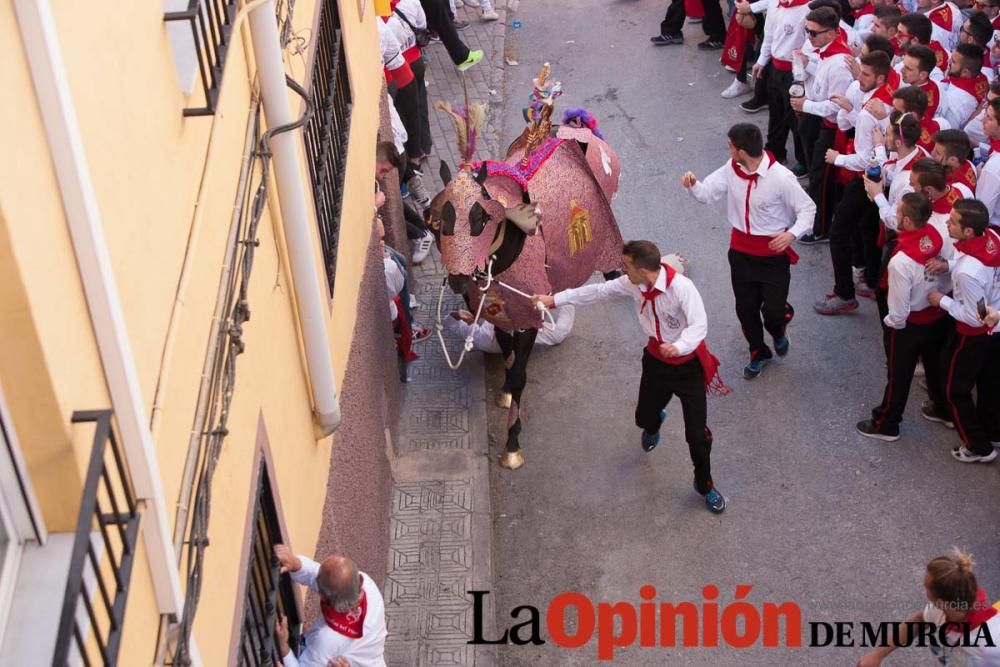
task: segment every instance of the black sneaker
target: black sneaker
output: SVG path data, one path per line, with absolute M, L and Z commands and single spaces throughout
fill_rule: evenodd
M 698 49 L 703 50 L 709 51 L 714 50 L 721 50 L 724 46 L 723 42 L 715 39 L 709 38 L 702 42 L 697 45 Z
M 811 233 L 807 233 L 798 240 L 798 243 L 802 245 L 814 245 L 824 243 L 828 243 L 830 239 L 825 235 L 818 235 Z
M 666 35 L 660 34 L 649 39 L 656 46 L 676 45 L 683 44 L 683 35 L 679 34 L 671 35 Z
M 877 429 L 874 420 L 865 420 L 857 423 L 856 429 L 859 434 L 865 437 L 876 439 L 888 442 L 892 442 L 896 441 L 900 438 L 898 426 L 894 428 L 890 428 L 881 430 Z
M 779 357 L 783 357 L 787 355 L 790 347 L 790 342 L 787 334 L 774 339 L 774 347 L 775 351 Z
M 714 488 L 704 495 L 706 506 L 712 513 L 719 514 L 725 510 L 726 506 L 726 499 Z
M 951 429 L 955 428 L 953 420 L 950 416 L 942 416 L 935 408 L 933 402 L 928 400 L 923 402 L 921 406 L 921 413 L 924 418 L 930 421 L 943 424 L 947 428 Z
M 754 97 L 749 100 L 745 101 L 739 105 L 739 108 L 745 112 L 750 113 L 755 113 L 766 110 L 768 107 L 768 102 L 765 100 L 758 100 Z

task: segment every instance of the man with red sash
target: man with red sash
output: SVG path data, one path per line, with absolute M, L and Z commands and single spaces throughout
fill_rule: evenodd
M 946 76 L 950 54 L 949 50 L 944 48 L 937 40 L 932 38 L 934 24 L 923 14 L 915 13 L 901 16 L 898 26 L 897 35 L 903 54 L 911 46 L 920 45 L 928 47 L 935 55 L 936 68 L 931 71 L 931 78 L 935 80 L 942 80 Z
M 945 168 L 932 158 L 922 158 L 913 163 L 910 174 L 910 182 L 915 192 L 921 192 L 927 196 L 931 202 L 932 214 L 929 223 L 936 228 L 943 240 L 943 245 L 939 256 L 945 260 L 954 259 L 954 244 L 948 232 L 948 224 L 954 204 L 964 198 L 961 191 L 948 184 Z
M 917 0 L 917 9 L 929 18 L 933 26 L 932 38 L 938 41 L 948 49 L 954 49 L 958 41 L 959 35 L 964 18 L 959 8 L 949 0 L 938 2 L 934 0 Z
M 854 274 L 852 270 L 855 240 L 861 238 L 858 266 L 863 269 L 863 295 L 873 298 L 878 283 L 881 261 L 881 252 L 877 244 L 880 226 L 878 208 L 868 197 L 861 176 L 873 159 L 875 148 L 873 144 L 873 131 L 883 135 L 888 123 L 888 114 L 892 107 L 891 84 L 888 79 L 892 71 L 888 54 L 877 50 L 862 57 L 858 83 L 863 94 L 860 111 L 854 124 L 856 137 L 846 143 L 844 154 L 832 149 L 827 151 L 826 162 L 845 175 L 846 187 L 835 212 L 830 234 L 830 250 L 834 276 L 834 292 L 815 304 L 814 308 L 821 314 L 834 314 L 857 308 Z
M 871 0 L 849 0 L 850 5 L 854 19 L 852 27 L 855 32 L 859 33 L 863 32 L 866 33 L 870 32 L 875 13 L 875 7 Z
M 975 167 L 967 158 L 972 148 L 968 135 L 964 131 L 957 129 L 940 130 L 934 137 L 934 147 L 930 156 L 943 165 L 946 170 L 947 182 L 959 190 L 964 198 L 973 198 L 976 192 L 977 176 Z
M 297 657 L 289 648 L 287 619 L 280 619 L 276 631 L 283 667 L 325 667 L 329 663 L 354 667 L 385 667 L 384 645 L 387 634 L 384 600 L 378 588 L 370 576 L 360 571 L 352 560 L 340 554 L 331 555 L 319 563 L 303 555 L 296 555 L 287 545 L 275 544 L 274 553 L 279 563 L 281 573 L 289 573 L 293 581 L 319 594 L 321 613 L 306 633 L 304 639 L 305 647 Z
M 902 83 L 906 85 L 919 87 L 927 95 L 927 107 L 924 115 L 929 119 L 933 119 L 937 114 L 941 98 L 940 86 L 931 78 L 931 74 L 937 66 L 934 53 L 929 47 L 917 44 L 908 47 L 901 62 L 900 75 Z
M 986 76 L 982 74 L 983 58 L 983 50 L 974 44 L 963 43 L 957 46 L 951 57 L 948 75 L 948 83 L 943 102 L 943 115 L 951 127 L 962 128 L 976 115 L 977 109 L 988 93 L 989 83 Z
M 928 155 L 934 146 L 933 138 L 939 130 L 947 128 L 947 122 L 939 118 L 930 119 L 926 114 L 927 96 L 921 89 L 915 86 L 907 86 L 901 88 L 893 93 L 893 108 L 899 112 L 909 114 L 919 119 L 921 130 L 918 140 L 918 144 Z
M 805 30 L 810 44 L 819 55 L 819 63 L 811 80 L 806 87 L 806 96 L 790 99 L 791 107 L 797 112 L 810 115 L 814 118 L 802 120 L 805 128 L 809 122 L 818 129 L 814 139 L 804 133 L 802 137 L 805 145 L 811 146 L 809 168 L 809 193 L 817 207 L 813 229 L 802 241 L 807 244 L 827 241 L 832 212 L 837 196 L 832 170 L 826 167 L 825 158 L 826 151 L 833 147 L 837 131 L 837 115 L 841 108 L 832 98 L 843 98 L 854 79 L 848 59 L 854 56 L 840 30 L 838 14 L 831 7 L 817 7 L 806 16 Z
M 784 357 L 790 349 L 786 329 L 793 311 L 787 303 L 790 279 L 790 266 L 799 260 L 790 244 L 809 230 L 813 222 L 815 206 L 791 172 L 763 150 L 761 133 L 755 124 L 741 123 L 729 128 L 727 144 L 732 159 L 700 182 L 690 170 L 682 176 L 682 185 L 701 203 L 710 203 L 727 197 L 727 217 L 731 226 L 729 260 L 737 314 L 749 346 L 750 361 L 743 369 L 744 377 L 749 380 L 759 376 L 765 362 L 774 357 L 764 338 L 764 329 L 772 336 L 776 354 Z
M 988 159 L 982 167 L 979 176 L 979 184 L 978 197 L 986 206 L 991 224 L 1000 227 L 1000 97 L 991 102 L 987 108 L 983 121 L 983 129 L 991 149 Z
M 552 295 L 533 295 L 532 300 L 549 308 L 598 303 L 614 297 L 630 297 L 634 302 L 640 326 L 648 341 L 644 351 L 635 423 L 642 430 L 641 443 L 643 451 L 650 452 L 658 446 L 666 406 L 675 394 L 681 401 L 686 439 L 694 469 L 694 489 L 704 497 L 707 508 L 714 513 L 724 512 L 726 500 L 715 487 L 711 472 L 712 433 L 707 426 L 707 393 L 726 395 L 732 391 L 722 381 L 718 372 L 719 363 L 706 346 L 707 318 L 701 297 L 692 281 L 669 266 L 654 243 L 641 240 L 625 242 L 622 252 L 625 275 L 616 279 L 565 290 Z
M 952 297 L 938 291 L 929 294 L 929 303 L 945 310 L 955 321 L 955 330 L 946 353 L 945 386 L 954 424 L 963 443 L 951 452 L 956 460 L 967 463 L 990 463 L 998 457 L 990 439 L 1000 442 L 1000 363 L 986 325 L 982 323 L 978 314 L 978 303 L 994 303 L 999 286 L 996 279 L 1000 263 L 1000 234 L 988 226 L 989 217 L 985 205 L 978 200 L 964 199 L 954 204 L 948 224 L 949 233 L 954 241 L 955 259 L 946 263 L 936 259 L 928 265 L 932 271 L 950 270 L 953 288 Z M 975 388 L 976 400 L 971 396 Z
M 887 290 L 887 313 L 883 319 L 888 375 L 882 401 L 872 412 L 872 418 L 858 423 L 856 429 L 860 435 L 885 441 L 897 441 L 911 383 L 918 360 L 923 360 L 931 400 L 942 409 L 946 407 L 940 365 L 940 349 L 947 331 L 944 311 L 929 305 L 928 294 L 940 288 L 936 278 L 925 274 L 924 264 L 938 255 L 943 242 L 937 231 L 927 223 L 931 214 L 931 204 L 925 195 L 911 192 L 904 195 L 897 208 L 897 235 L 881 288 Z

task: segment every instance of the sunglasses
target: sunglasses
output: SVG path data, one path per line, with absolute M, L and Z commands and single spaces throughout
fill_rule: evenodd
M 816 31 L 806 28 L 805 33 L 810 37 L 814 38 L 820 35 L 831 31 L 831 29 L 825 29 Z

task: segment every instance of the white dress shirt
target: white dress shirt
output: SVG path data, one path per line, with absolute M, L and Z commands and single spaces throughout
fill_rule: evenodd
M 886 326 L 893 329 L 903 329 L 911 312 L 915 312 L 931 307 L 927 296 L 933 291 L 943 291 L 947 286 L 947 280 L 940 275 L 936 276 L 927 272 L 923 265 L 902 252 L 896 252 L 888 263 L 888 313 L 883 320 Z
M 994 269 L 986 266 L 976 258 L 955 249 L 953 260 L 948 262 L 952 281 L 952 296 L 944 296 L 939 303 L 940 307 L 945 310 L 957 321 L 976 328 L 983 326 L 978 315 L 978 302 L 982 299 L 991 304 L 996 302 L 997 298 L 994 294 Z
M 910 176 L 913 164 L 918 160 L 927 157 L 927 152 L 918 146 L 903 158 L 898 158 L 893 162 L 886 162 L 881 158 L 884 154 L 884 147 L 879 147 L 876 152 L 879 159 L 884 162 L 883 177 L 889 184 L 888 195 L 881 193 L 876 196 L 874 203 L 878 206 L 880 218 L 887 229 L 897 230 L 897 217 L 896 212 L 898 204 L 904 195 L 914 191 L 910 183 Z
M 304 636 L 305 647 L 297 658 L 292 651 L 282 657 L 283 667 L 326 667 L 328 660 L 338 657 L 345 657 L 352 667 L 387 667 L 384 658 L 384 645 L 387 634 L 384 601 L 379 589 L 367 574 L 361 573 L 363 579 L 362 588 L 367 598 L 367 607 L 361 639 L 352 639 L 329 628 L 321 613 Z M 294 582 L 318 592 L 316 581 L 320 564 L 299 554 L 302 566 L 298 571 L 289 573 Z
M 773 163 L 766 152 L 756 170 L 758 177 L 756 184 L 739 176 L 733 168 L 732 161 L 728 162 L 688 190 L 695 199 L 706 204 L 718 201 L 727 195 L 727 218 L 733 228 L 752 235 L 772 237 L 789 230 L 797 239 L 813 228 L 816 206 L 791 171 L 779 163 Z M 750 189 L 749 225 L 746 207 L 748 185 Z
M 867 93 L 862 92 L 859 81 L 854 80 L 848 87 L 844 94 L 844 96 L 852 106 L 852 110 L 848 111 L 842 108 L 838 110 L 837 119 L 837 124 L 839 129 L 846 132 L 856 126 L 858 116 L 861 111 L 866 98 Z
M 961 29 L 965 19 L 960 9 L 953 2 L 947 1 L 924 13 L 930 18 L 932 14 L 942 12 L 946 6 L 950 10 L 951 18 L 951 24 L 950 28 L 943 28 L 932 19 L 932 39 L 941 43 L 947 50 L 952 51 L 958 43 Z
M 807 99 L 804 100 L 803 111 L 827 119 L 831 124 L 836 122 L 838 112 L 842 109 L 837 103 L 830 100 L 832 95 L 844 95 L 854 79 L 852 72 L 843 54 L 836 54 L 825 58 L 821 58 L 816 69 L 815 76 L 806 88 Z M 831 43 L 820 49 L 821 56 L 833 44 Z
M 765 66 L 773 59 L 777 59 L 790 62 L 792 51 L 800 48 L 805 40 L 804 25 L 806 16 L 810 10 L 807 4 L 791 7 L 786 7 L 778 4 L 768 9 L 764 30 L 764 35 L 757 65 Z
M 861 110 L 857 115 L 855 124 L 854 147 L 854 152 L 849 154 L 840 154 L 835 160 L 835 166 L 844 168 L 856 172 L 863 172 L 868 166 L 873 157 L 873 151 L 872 130 L 878 126 L 884 133 L 888 127 L 889 121 L 888 116 L 881 120 L 876 119 L 871 113 L 862 107 L 871 99 L 877 89 L 865 93 L 862 99 Z M 838 125 L 842 122 L 838 116 Z M 848 113 L 841 109 L 840 113 Z M 877 162 L 877 155 L 874 156 Z
M 590 284 L 556 293 L 554 297 L 556 307 L 593 304 L 615 297 L 632 297 L 641 328 L 646 336 L 674 346 L 679 356 L 693 353 L 707 335 L 707 317 L 701 297 L 692 281 L 680 273 L 676 273 L 669 287 L 666 286 L 666 272 L 662 267 L 653 286 L 661 292 L 643 307 L 643 293 L 647 291 L 647 286 L 632 285 L 627 275 L 613 280 Z
M 961 129 L 977 109 L 979 102 L 975 96 L 957 86 L 951 85 L 943 86 L 942 97 L 942 105 L 944 109 L 937 112 L 948 121 L 951 127 Z
M 1000 153 L 993 153 L 982 167 L 977 182 L 977 198 L 985 204 L 989 213 L 991 225 L 1000 225 Z
M 399 295 L 402 290 L 405 283 L 405 278 L 396 262 L 390 257 L 384 257 L 383 260 L 389 304 L 390 320 L 395 321 L 398 316 L 398 310 L 394 302 L 394 298 Z
M 494 326 L 489 322 L 484 320 L 475 325 L 450 317 L 444 318 L 444 326 L 450 332 L 465 340 L 471 334 L 473 338 L 473 349 L 492 354 L 501 354 L 502 351 L 496 337 Z M 535 345 L 552 346 L 561 344 L 568 336 L 572 329 L 575 318 L 575 308 L 571 306 L 564 306 L 550 311 L 555 321 L 553 325 L 547 317 L 543 317 L 543 326 L 539 330 L 535 341 Z

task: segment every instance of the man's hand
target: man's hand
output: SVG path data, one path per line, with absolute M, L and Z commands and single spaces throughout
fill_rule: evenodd
M 882 182 L 875 182 L 868 178 L 866 174 L 862 175 L 865 190 L 870 200 L 874 201 L 878 195 L 884 193 Z
M 1000 321 L 1000 311 L 994 310 L 987 307 L 987 316 L 981 319 L 984 324 L 989 327 L 995 327 Z
M 803 112 L 805 97 L 796 97 L 794 98 L 790 98 L 790 105 L 793 110 L 800 113 Z
M 550 309 L 555 307 L 554 296 L 550 295 L 533 295 L 531 298 L 532 302 L 536 304 L 540 303 L 544 305 L 545 307 Z
M 457 320 L 462 321 L 468 324 L 472 324 L 474 320 L 474 315 L 470 312 L 461 308 L 460 310 L 453 311 L 449 314 L 452 318 Z
M 791 232 L 785 231 L 772 238 L 768 245 L 769 248 L 774 251 L 780 253 L 785 251 L 795 239 L 795 237 Z
M 848 112 L 853 111 L 853 104 L 844 96 L 839 94 L 835 94 L 830 96 L 830 101 L 834 102 L 844 110 Z
M 660 354 L 665 357 L 672 357 L 679 356 L 679 353 L 677 349 L 673 344 L 667 343 L 660 343 L 659 348 Z
M 882 656 L 880 652 L 876 651 L 872 651 L 872 652 L 865 654 L 857 663 L 856 667 L 880 667 L 882 660 Z
M 872 98 L 862 107 L 877 120 L 881 121 L 887 118 L 889 114 L 889 112 L 885 104 L 880 100 L 876 98 Z
M 751 70 L 751 77 L 753 81 L 758 80 L 762 75 L 765 68 L 761 65 L 755 63 Z
M 287 656 L 290 650 L 288 641 L 289 639 L 289 634 L 287 617 L 281 615 L 275 627 L 275 638 L 278 645 L 279 652 L 281 657 Z
M 854 79 L 857 79 L 860 73 L 861 65 L 859 61 L 852 55 L 845 54 L 842 56 L 850 69 Z
M 736 12 L 739 14 L 743 15 L 751 13 L 751 3 L 747 0 L 738 0 L 735 4 Z
M 935 258 L 927 261 L 925 264 L 925 270 L 932 275 L 938 275 L 947 271 L 948 269 L 948 265 L 947 261 Z
M 885 146 L 886 134 L 882 129 L 878 127 L 874 127 L 872 130 L 871 135 L 873 147 Z
M 348 659 L 344 657 L 339 657 L 328 660 L 326 667 L 352 667 Z
M 376 209 L 380 209 L 386 202 L 386 196 L 384 192 L 378 191 L 375 195 L 375 199 L 374 204 Z
M 283 544 L 274 544 L 274 553 L 280 564 L 280 573 L 297 572 L 302 566 L 301 560 L 294 553 L 289 547 Z
M 690 188 L 694 186 L 698 181 L 697 177 L 694 173 L 690 171 L 686 171 L 682 176 L 681 182 L 683 187 Z
M 825 162 L 832 165 L 840 155 L 838 151 L 831 149 L 827 149 L 825 156 Z
M 938 307 L 941 301 L 945 295 L 941 292 L 933 291 L 928 294 L 928 301 L 932 307 Z

